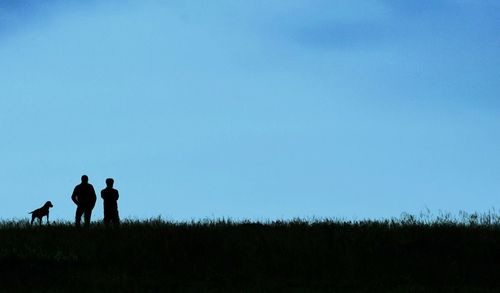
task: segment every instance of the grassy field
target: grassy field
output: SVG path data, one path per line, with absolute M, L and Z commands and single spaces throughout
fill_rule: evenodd
M 107 229 L 98 223 L 87 229 L 77 229 L 68 223 L 55 223 L 50 226 L 32 227 L 25 222 L 3 222 L 0 226 L 0 292 L 436 292 L 500 292 L 500 223 L 498 215 L 468 216 L 460 220 L 443 217 L 432 220 L 420 220 L 410 215 L 398 220 L 346 222 L 330 220 L 312 221 L 294 220 L 263 223 L 214 220 L 185 223 L 173 223 L 160 220 L 126 221 L 118 228 Z

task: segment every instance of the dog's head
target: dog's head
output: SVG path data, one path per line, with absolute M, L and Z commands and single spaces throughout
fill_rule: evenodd
M 49 208 L 53 207 L 52 203 L 50 202 L 52 201 L 47 201 L 44 205 L 44 207 Z

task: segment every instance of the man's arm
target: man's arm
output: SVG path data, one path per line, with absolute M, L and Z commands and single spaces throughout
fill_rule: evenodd
M 116 190 L 115 199 L 116 200 L 120 199 L 119 198 L 119 194 L 118 190 Z
M 91 200 L 91 204 L 92 208 L 95 206 L 96 200 L 97 199 L 95 191 L 92 185 L 90 186 L 91 190 L 91 195 L 90 193 Z
M 75 187 L 71 197 L 72 201 L 78 206 L 79 204 L 78 200 L 78 196 L 77 187 Z

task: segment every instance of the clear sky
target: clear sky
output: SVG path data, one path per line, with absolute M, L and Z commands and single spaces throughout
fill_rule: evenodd
M 113 177 L 121 195 L 119 206 L 122 217 L 145 218 L 159 216 L 175 220 L 221 217 L 264 219 L 311 217 L 373 218 L 398 216 L 403 212 L 417 213 L 427 208 L 433 211 L 482 211 L 500 207 L 500 2 L 495 0 L 362 0 L 356 1 L 266 0 L 166 1 L 140 0 L 114 1 L 0 0 L 0 174 L 1 192 L 0 219 L 22 218 L 49 199 L 53 202 L 52 219 L 72 220 L 75 208 L 69 196 L 84 173 L 98 191 L 103 188 L 106 177 Z M 102 218 L 102 202 L 99 198 L 93 218 Z

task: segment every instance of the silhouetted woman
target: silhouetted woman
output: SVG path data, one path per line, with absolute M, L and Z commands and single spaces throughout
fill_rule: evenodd
M 106 183 L 107 187 L 101 191 L 101 196 L 103 200 L 104 206 L 104 223 L 107 227 L 111 222 L 115 225 L 119 225 L 120 219 L 119 221 L 119 216 L 117 202 L 119 195 L 118 190 L 113 188 L 114 180 L 111 178 L 107 178 Z

